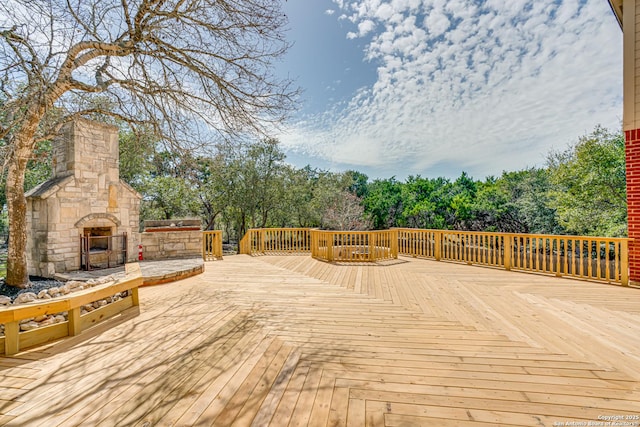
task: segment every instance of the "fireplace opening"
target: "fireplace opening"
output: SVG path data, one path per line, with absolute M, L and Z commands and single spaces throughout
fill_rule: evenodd
M 81 236 L 80 249 L 81 268 L 85 270 L 108 268 L 126 263 L 127 257 L 127 234 L 123 233 L 119 235 L 113 234 L 113 227 L 92 227 L 88 228 L 84 228 Z
M 87 240 L 88 246 L 88 250 L 95 252 L 97 252 L 109 250 L 110 246 L 110 241 L 109 237 L 112 235 L 112 231 L 111 227 L 92 227 L 90 228 L 84 228 L 83 234 Z

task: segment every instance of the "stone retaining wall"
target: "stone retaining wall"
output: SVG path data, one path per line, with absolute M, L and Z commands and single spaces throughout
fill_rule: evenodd
M 144 260 L 158 260 L 176 258 L 196 258 L 202 256 L 202 231 L 198 230 L 190 231 L 141 232 L 141 239 L 143 247 L 143 254 Z

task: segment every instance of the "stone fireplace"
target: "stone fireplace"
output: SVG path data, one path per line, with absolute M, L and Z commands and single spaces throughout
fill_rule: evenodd
M 137 246 L 140 242 L 139 223 L 140 194 L 119 179 L 118 127 L 81 119 L 67 124 L 53 142 L 53 177 L 27 193 L 27 206 L 28 240 L 27 252 L 29 275 L 52 277 L 57 273 L 79 270 L 83 266 L 119 264 L 137 259 Z

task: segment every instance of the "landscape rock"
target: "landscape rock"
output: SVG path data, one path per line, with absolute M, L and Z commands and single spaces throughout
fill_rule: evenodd
M 24 292 L 26 293 L 22 293 L 17 296 L 14 302 L 14 304 L 22 304 L 34 301 L 37 299 L 37 295 L 35 293 L 31 292 Z
M 61 323 L 66 321 L 66 319 L 64 315 L 58 314 L 59 315 L 55 315 L 54 318 L 55 319 L 57 323 Z
M 38 323 L 39 327 L 42 327 L 52 325 L 56 323 L 56 320 L 52 317 L 47 317 L 46 319 L 41 322 Z
M 84 282 L 73 280 L 69 280 L 71 281 L 66 282 L 66 284 L 69 288 L 73 290 L 82 287 L 84 284 Z
M 10 297 L 4 295 L 0 295 L 0 305 L 10 305 L 12 300 L 11 299 Z
M 59 291 L 59 287 L 52 287 L 48 289 L 48 293 L 53 297 L 57 296 L 54 294 L 59 294 L 60 290 Z
M 39 323 L 49 318 L 48 317 L 47 315 L 39 315 L 41 316 L 37 316 L 32 320 Z
M 113 277 L 110 275 L 108 276 L 102 277 L 96 280 L 97 284 L 105 284 L 113 281 Z
M 23 331 L 27 331 L 32 330 L 38 328 L 39 324 L 38 323 L 34 321 L 29 321 L 31 322 L 27 322 L 20 325 L 20 330 Z

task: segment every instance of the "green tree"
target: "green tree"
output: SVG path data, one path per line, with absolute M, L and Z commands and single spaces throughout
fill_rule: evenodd
M 355 195 L 359 198 L 363 198 L 367 196 L 369 188 L 368 187 L 368 176 L 360 172 L 352 170 L 349 170 L 343 173 L 346 185 L 345 189 Z
M 221 152 L 223 157 L 226 170 L 221 176 L 230 190 L 228 208 L 224 214 L 225 219 L 233 223 L 238 238 L 244 235 L 247 229 L 255 227 L 265 227 L 278 207 L 283 196 L 283 178 L 286 168 L 284 162 L 285 156 L 279 145 L 278 141 L 274 139 L 264 139 L 257 142 L 225 146 Z
M 210 157 L 205 156 L 199 157 L 194 160 L 195 167 L 190 176 L 190 180 L 196 193 L 200 205 L 199 210 L 205 229 L 210 230 L 215 229 L 217 220 L 221 217 L 230 204 L 232 190 L 229 186 L 228 177 L 228 171 L 222 155 L 217 154 Z
M 450 229 L 469 229 L 473 227 L 474 213 L 474 206 L 477 189 L 477 183 L 464 172 L 454 183 L 442 177 L 433 179 L 410 176 L 407 181 L 402 187 L 402 197 L 404 210 L 401 224 L 419 228 Z
M 186 179 L 178 176 L 164 175 L 166 176 L 157 176 L 147 179 L 142 185 L 143 199 L 141 205 L 141 219 L 170 219 L 196 216 L 200 213 L 197 194 Z
M 448 220 L 454 229 L 467 230 L 475 230 L 479 228 L 474 225 L 476 221 L 474 209 L 473 209 L 476 198 L 477 188 L 477 183 L 466 172 L 462 172 L 461 176 L 450 186 L 450 208 Z
M 319 194 L 319 182 L 321 174 L 318 170 L 308 165 L 303 168 L 299 169 L 289 165 L 286 165 L 283 171 L 284 191 L 278 207 L 274 215 L 272 222 L 274 225 L 282 227 L 319 227 L 321 223 L 322 213 L 317 210 L 315 199 Z
M 556 210 L 558 221 L 569 233 L 583 235 L 626 236 L 627 211 L 626 198 L 625 150 L 624 135 L 620 132 L 613 132 L 599 126 L 589 134 L 579 138 L 577 142 L 563 151 L 553 151 L 548 157 L 548 166 L 552 188 L 549 193 L 549 206 Z
M 402 192 L 403 184 L 399 182 L 394 177 L 383 180 L 377 179 L 368 185 L 368 193 L 363 202 L 364 210 L 366 214 L 371 221 L 374 229 L 384 229 L 397 226 L 402 219 L 403 207 L 403 201 Z
M 549 193 L 552 187 L 547 169 L 537 168 L 530 168 L 519 171 L 513 172 L 504 172 L 500 178 L 488 177 L 483 183 L 479 183 L 475 206 L 475 220 L 478 224 L 476 229 L 489 231 L 525 233 L 560 234 L 565 230 L 558 224 L 554 208 L 549 207 Z
M 414 228 L 432 228 L 436 229 L 447 228 L 447 223 L 444 215 L 448 207 L 448 200 L 444 197 L 447 193 L 446 188 L 450 186 L 450 182 L 444 178 L 439 178 L 433 179 L 425 178 L 419 176 L 409 176 L 406 182 L 401 189 L 401 195 L 403 207 L 403 212 L 402 219 L 399 225 L 408 226 Z
M 139 191 L 143 180 L 154 166 L 152 162 L 159 143 L 153 133 L 142 128 L 142 129 L 123 127 L 119 133 L 119 172 L 120 178 Z

